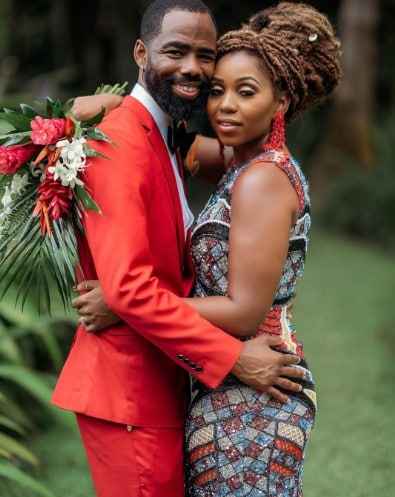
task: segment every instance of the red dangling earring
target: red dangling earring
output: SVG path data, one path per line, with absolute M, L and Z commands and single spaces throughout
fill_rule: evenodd
M 272 150 L 278 151 L 282 150 L 285 144 L 285 130 L 286 126 L 285 121 L 285 115 L 282 111 L 278 111 L 275 115 L 272 121 L 271 130 L 269 136 L 267 140 L 263 145 L 263 151 L 266 152 Z

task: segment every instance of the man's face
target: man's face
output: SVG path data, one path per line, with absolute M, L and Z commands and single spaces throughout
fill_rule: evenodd
M 161 32 L 151 42 L 147 48 L 147 63 L 144 78 L 148 90 L 164 111 L 177 121 L 189 119 L 195 110 L 202 111 L 205 107 L 208 95 L 210 82 L 215 66 L 217 32 L 212 20 L 208 14 L 174 10 L 164 16 Z

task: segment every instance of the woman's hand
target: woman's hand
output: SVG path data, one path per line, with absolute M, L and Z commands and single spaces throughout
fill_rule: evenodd
M 95 280 L 96 281 L 87 281 L 80 283 L 76 288 L 77 292 L 87 292 L 72 301 L 72 305 L 77 311 L 80 317 L 78 322 L 81 324 L 90 332 L 97 332 L 121 322 L 118 316 L 112 313 L 105 303 L 99 281 Z
M 99 95 L 83 96 L 75 98 L 71 111 L 77 120 L 84 121 L 88 120 L 100 113 L 103 108 L 105 109 L 105 114 L 118 107 L 122 103 L 123 97 L 112 94 L 97 94 Z

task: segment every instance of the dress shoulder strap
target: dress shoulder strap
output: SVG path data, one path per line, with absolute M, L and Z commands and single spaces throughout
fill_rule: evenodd
M 270 163 L 277 166 L 280 169 L 286 174 L 298 197 L 300 214 L 302 214 L 305 210 L 307 202 L 307 194 L 304 185 L 301 172 L 299 168 L 288 153 L 281 151 L 271 150 L 263 153 L 254 159 L 253 163 Z

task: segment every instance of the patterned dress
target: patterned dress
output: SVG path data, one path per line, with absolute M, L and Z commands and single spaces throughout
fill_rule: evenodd
M 242 383 L 232 375 L 228 376 L 220 387 L 210 390 L 195 381 L 192 401 L 186 427 L 186 472 L 187 496 L 195 497 L 301 497 L 304 452 L 314 420 L 316 407 L 315 392 L 312 376 L 304 359 L 302 345 L 297 341 L 291 321 L 290 306 L 295 293 L 296 280 L 303 274 L 310 224 L 310 203 L 307 183 L 298 165 L 290 157 L 274 151 L 265 153 L 247 164 L 229 169 L 220 182 L 217 189 L 196 221 L 192 234 L 192 252 L 197 274 L 195 297 L 227 296 L 228 284 L 228 264 L 232 190 L 235 181 L 252 163 L 258 161 L 272 162 L 284 171 L 297 193 L 299 201 L 299 212 L 297 221 L 290 233 L 288 254 L 272 306 L 257 334 L 266 333 L 283 336 L 283 351 L 300 355 L 302 361 L 298 366 L 304 370 L 304 379 L 298 380 L 303 388 L 301 393 L 290 395 L 288 403 L 282 404 Z

